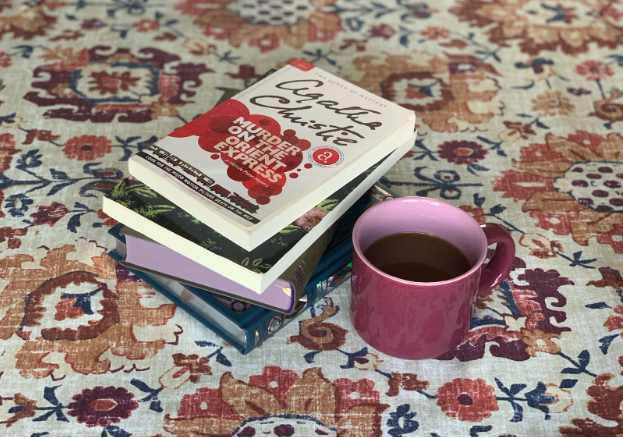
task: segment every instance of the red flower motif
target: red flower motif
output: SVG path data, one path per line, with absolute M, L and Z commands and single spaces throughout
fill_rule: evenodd
M 300 377 L 296 372 L 278 367 L 266 367 L 262 376 L 250 376 L 248 383 L 234 378 L 231 372 L 222 374 L 218 388 L 200 388 L 195 393 L 184 395 L 176 418 L 165 414 L 164 429 L 178 436 L 292 436 L 329 435 L 352 436 L 360 435 L 381 436 L 381 414 L 389 405 L 379 403 L 380 395 L 374 388 L 374 382 L 367 379 L 356 381 L 344 378 L 333 381 L 327 379 L 319 368 L 308 369 Z M 296 422 L 291 422 L 289 417 L 296 414 Z
M 545 230 L 552 230 L 557 235 L 568 235 L 571 231 L 571 222 L 578 220 L 578 213 L 574 211 L 566 213 L 548 213 L 538 210 L 530 211 L 530 216 L 535 219 L 535 222 L 537 226 Z
M 428 389 L 430 382 L 423 380 L 419 380 L 416 374 L 392 372 L 391 375 L 392 376 L 388 383 L 389 389 L 386 393 L 386 395 L 391 397 L 396 396 L 400 393 L 400 389 L 407 391 L 416 391 Z
M 443 39 L 448 38 L 450 34 L 449 29 L 442 28 L 433 26 L 429 26 L 424 30 L 420 32 L 420 34 L 430 40 Z
M 18 248 L 22 245 L 19 236 L 23 236 L 27 234 L 29 228 L 13 228 L 8 226 L 0 228 L 0 243 L 7 241 L 8 248 L 13 249 Z
M 499 134 L 498 138 L 503 141 L 513 142 L 522 139 L 528 139 L 532 135 L 537 135 L 530 125 L 524 124 L 517 122 L 505 121 L 503 122 L 507 129 L 503 131 Z
M 381 37 L 387 40 L 388 39 L 395 35 L 396 31 L 390 26 L 386 24 L 382 24 L 377 26 L 372 26 L 370 29 L 370 35 L 373 37 Z
M 201 374 L 211 375 L 211 368 L 208 364 L 209 360 L 207 357 L 199 357 L 197 354 L 185 355 L 181 353 L 177 353 L 172 356 L 176 366 L 184 368 L 178 371 L 179 374 L 183 374 L 187 372 L 190 374 L 189 380 L 194 383 L 198 382 Z
M 559 252 L 565 252 L 560 242 L 555 240 L 550 240 L 545 236 L 539 233 L 527 233 L 522 235 L 519 241 L 520 245 L 529 249 L 529 254 L 543 259 L 548 258 L 556 257 Z
M 13 134 L 8 133 L 0 135 L 0 174 L 5 170 L 7 170 L 10 166 L 11 161 L 14 154 L 21 150 L 15 148 L 16 143 L 14 140 Z
M 593 285 L 600 288 L 607 287 L 612 287 L 616 289 L 623 289 L 623 277 L 619 271 L 615 269 L 607 267 L 602 267 L 598 269 L 602 276 L 602 280 L 590 281 L 586 285 Z
M 68 158 L 72 159 L 76 159 L 84 161 L 88 161 L 105 156 L 107 153 L 111 152 L 111 148 L 112 144 L 110 140 L 103 136 L 83 135 L 84 136 L 74 137 L 67 141 L 64 146 L 63 151 Z
M 160 27 L 159 22 L 156 20 L 147 19 L 143 19 L 133 24 L 133 28 L 134 27 L 140 32 L 147 32 L 153 30 L 158 30 Z
M 602 143 L 606 138 L 600 135 L 578 130 L 575 134 L 569 134 L 568 139 L 572 141 L 582 145 L 588 148 L 597 153 L 599 153 L 599 148 Z
M 520 200 L 526 200 L 532 197 L 535 193 L 542 192 L 547 192 L 553 189 L 550 177 L 546 178 L 530 173 L 525 173 L 514 170 L 502 171 L 503 176 L 493 181 L 493 191 L 503 191 L 502 198 L 513 198 L 515 201 Z
M 7 67 L 11 65 L 11 59 L 9 55 L 5 52 L 4 51 L 0 51 L 0 67 Z
M 610 245 L 614 249 L 617 254 L 623 254 L 623 222 L 618 222 L 620 223 L 615 224 L 613 228 L 610 232 L 603 234 L 597 235 L 597 241 L 602 244 L 606 244 Z
M 105 387 L 99 386 L 92 389 L 85 389 L 79 394 L 72 396 L 74 402 L 70 403 L 68 407 L 69 411 L 68 414 L 77 418 L 78 422 L 84 423 L 89 427 L 105 427 L 113 423 L 118 423 L 121 418 L 129 418 L 133 410 L 138 408 L 138 403 L 134 398 L 134 394 L 121 387 Z
M 603 16 L 611 17 L 613 20 L 618 22 L 622 17 L 623 19 L 623 12 L 618 10 L 614 5 L 610 5 L 602 12 Z
M 592 385 L 585 392 L 591 397 L 586 404 L 588 411 L 596 417 L 606 420 L 607 426 L 590 418 L 576 418 L 571 421 L 575 427 L 567 426 L 558 428 L 563 436 L 620 436 L 623 432 L 623 386 L 612 386 L 611 381 L 615 376 L 609 372 L 596 376 Z M 620 357 L 619 363 L 623 362 Z
M 568 162 L 568 159 L 564 157 L 561 153 L 551 150 L 547 145 L 543 144 L 530 144 L 529 146 L 525 147 L 520 150 L 520 157 L 521 161 L 536 161 L 559 162 Z M 534 174 L 538 174 L 538 172 L 533 172 Z
M 346 378 L 340 378 L 334 381 L 334 384 L 337 388 L 337 393 L 340 404 L 337 411 L 338 414 L 344 414 L 354 407 L 363 406 L 378 405 L 380 402 L 380 395 L 378 391 L 374 390 L 375 382 L 368 379 L 363 379 L 356 382 Z
M 84 30 L 96 30 L 106 26 L 106 24 L 102 21 L 96 18 L 91 18 L 93 19 L 88 19 L 83 21 L 80 27 Z
M 119 222 L 105 214 L 102 209 L 98 209 L 97 214 L 98 218 L 103 219 L 105 219 L 104 220 L 103 224 L 111 227 L 117 224 Z
M 69 211 L 65 205 L 57 202 L 53 202 L 50 206 L 37 206 L 37 211 L 29 215 L 34 218 L 33 225 L 39 225 L 48 224 L 52 226 L 66 215 Z
M 461 205 L 463 206 L 459 206 L 459 208 L 471 215 L 478 223 L 482 225 L 486 223 L 486 219 L 484 215 L 484 209 L 480 207 L 475 207 L 468 205 Z
M 28 144 L 32 144 L 34 140 L 45 141 L 55 141 L 59 139 L 61 135 L 55 135 L 49 130 L 31 129 L 28 133 L 25 140 L 22 144 L 26 145 Z
M 280 45 L 280 41 L 278 36 L 274 33 L 270 33 L 263 36 L 262 38 L 249 41 L 249 45 L 252 46 L 258 47 L 262 53 L 276 49 Z
M 100 95 L 110 94 L 114 95 L 118 94 L 120 90 L 127 91 L 130 87 L 135 85 L 141 79 L 138 77 L 133 77 L 129 71 L 126 71 L 122 73 L 116 72 L 109 73 L 105 71 L 95 72 L 91 74 L 92 78 L 89 83 L 94 85 L 89 88 L 89 91 L 99 91 Z
M 270 393 L 282 404 L 286 402 L 286 397 L 287 393 L 295 382 L 300 378 L 294 371 L 282 369 L 281 367 L 275 366 L 266 366 L 262 375 L 254 375 L 249 378 L 249 385 L 252 386 L 264 389 Z
M 0 422 L 0 424 L 5 424 L 7 428 L 12 426 L 16 422 L 22 419 L 35 416 L 37 407 L 37 401 L 29 398 L 20 393 L 16 393 L 13 397 L 0 397 L 0 406 L 7 403 L 10 399 L 13 405 L 11 408 L 2 407 L 10 413 L 14 414 Z M 2 8 L 1 3 L 0 5 L 0 11 Z
M 494 388 L 482 379 L 462 379 L 458 378 L 450 382 L 446 383 L 439 388 L 437 395 L 438 399 L 437 404 L 447 416 L 457 418 L 462 421 L 470 421 L 477 422 L 483 419 L 491 416 L 491 412 L 498 410 L 497 398 L 494 393 Z
M 614 72 L 611 67 L 600 61 L 589 60 L 581 64 L 576 67 L 576 72 L 582 76 L 586 76 L 588 80 L 603 80 L 609 76 L 613 76 Z
M 77 299 L 75 298 L 67 298 L 60 301 L 55 305 L 56 311 L 54 319 L 58 321 L 62 321 L 66 319 L 73 319 L 81 317 L 84 313 L 82 307 L 74 305 Z
M 232 32 L 236 30 L 238 26 L 236 25 L 215 25 L 201 24 L 200 27 L 203 33 L 207 36 L 211 36 L 218 40 L 224 40 L 228 38 Z
M 199 417 L 215 417 L 221 420 L 235 420 L 241 417 L 233 410 L 231 406 L 222 399 L 219 389 L 205 388 L 198 388 L 195 393 L 183 395 L 180 404 L 180 408 L 178 412 L 178 418 L 187 419 L 193 419 Z
M 608 328 L 609 331 L 611 331 L 623 329 L 623 305 L 618 305 L 613 309 L 616 315 L 610 315 L 606 321 L 603 325 Z
M 455 164 L 472 164 L 482 159 L 487 155 L 488 151 L 484 149 L 480 144 L 470 141 L 460 141 L 454 140 L 452 141 L 445 142 L 439 146 L 439 156 Z

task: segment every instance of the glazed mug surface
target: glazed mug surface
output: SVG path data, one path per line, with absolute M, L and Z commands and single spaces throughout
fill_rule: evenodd
M 353 232 L 354 247 L 350 307 L 351 319 L 358 334 L 372 347 L 391 356 L 407 359 L 424 359 L 437 357 L 459 345 L 466 335 L 477 296 L 488 292 L 502 282 L 511 270 L 515 254 L 515 245 L 510 235 L 498 225 L 492 224 L 480 225 L 469 215 L 459 208 L 435 199 L 419 197 L 402 197 L 380 203 L 368 210 L 357 220 Z M 460 276 L 444 281 L 428 283 L 409 281 L 388 275 L 369 262 L 363 254 L 372 243 L 385 236 L 403 232 L 419 232 L 439 237 L 453 244 L 465 254 L 472 268 Z M 489 262 L 485 264 L 488 246 L 497 243 L 495 252 Z

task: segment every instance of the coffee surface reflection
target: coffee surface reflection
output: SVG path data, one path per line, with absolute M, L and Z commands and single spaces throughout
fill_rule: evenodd
M 407 281 L 424 282 L 436 282 L 448 280 L 460 276 L 472 268 L 467 258 L 459 248 L 442 238 L 428 234 L 415 232 L 403 232 L 388 235 L 376 240 L 365 250 L 364 255 L 367 260 L 380 270 L 387 274 Z

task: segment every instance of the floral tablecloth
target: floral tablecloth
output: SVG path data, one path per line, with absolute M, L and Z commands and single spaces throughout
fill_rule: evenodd
M 623 433 L 623 136 L 623 2 L 617 0 L 179 0 L 0 0 L 0 436 L 344 435 L 431 436 L 615 435 Z M 225 88 L 241 88 L 265 71 L 299 57 L 417 112 L 419 137 L 414 147 L 383 180 L 400 195 L 425 195 L 458 205 L 479 221 L 505 224 L 518 244 L 515 268 L 508 280 L 478 302 L 468 336 L 458 348 L 434 360 L 403 362 L 367 347 L 352 329 L 347 308 L 349 288 L 346 284 L 245 357 L 105 255 L 115 242 L 106 232 L 115 223 L 101 212 L 102 194 L 127 174 L 127 157 L 211 107 Z

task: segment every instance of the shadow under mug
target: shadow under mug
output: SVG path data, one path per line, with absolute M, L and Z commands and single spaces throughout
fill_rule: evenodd
M 494 224 L 480 225 L 463 210 L 441 201 L 422 197 L 402 197 L 380 203 L 368 210 L 357 220 L 353 232 L 354 250 L 351 287 L 352 291 L 350 305 L 351 319 L 357 332 L 369 345 L 386 354 L 405 359 L 424 359 L 437 357 L 459 345 L 467 333 L 477 295 L 486 293 L 498 285 L 510 273 L 515 255 L 515 245 L 510 235 L 500 227 Z M 466 273 L 446 281 L 425 283 L 409 281 L 388 275 L 377 268 L 364 257 L 364 252 L 375 241 L 385 236 L 402 232 L 420 232 L 440 237 L 453 244 L 465 254 L 472 267 Z M 494 255 L 485 266 L 488 246 L 497 243 Z

